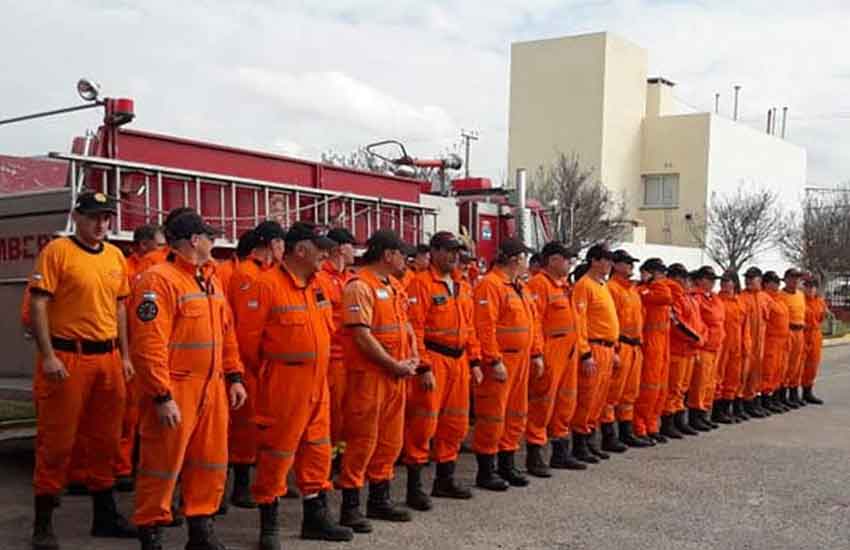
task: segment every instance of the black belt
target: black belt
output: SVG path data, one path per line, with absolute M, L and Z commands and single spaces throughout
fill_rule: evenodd
M 590 339 L 587 341 L 591 344 L 594 344 L 599 345 L 610 348 L 614 347 L 615 343 L 614 342 L 602 339 Z
M 455 348 L 434 342 L 425 340 L 425 346 L 428 350 L 451 358 L 458 359 L 462 357 L 465 349 Z
M 619 342 L 627 344 L 633 346 L 641 346 L 641 340 L 637 338 L 633 338 L 625 335 L 619 335 Z
M 800 331 L 805 329 L 805 325 L 799 324 L 791 324 L 790 326 L 790 330 L 793 331 Z
M 117 348 L 117 340 L 96 341 L 82 340 L 73 340 L 55 337 L 51 337 L 51 342 L 54 349 L 60 351 L 83 354 L 84 355 L 97 355 L 110 353 Z

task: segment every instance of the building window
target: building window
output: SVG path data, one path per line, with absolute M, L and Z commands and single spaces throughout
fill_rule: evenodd
M 657 175 L 648 175 L 643 177 L 644 189 L 644 207 L 655 208 L 673 208 L 678 206 L 679 188 L 679 174 L 659 174 Z

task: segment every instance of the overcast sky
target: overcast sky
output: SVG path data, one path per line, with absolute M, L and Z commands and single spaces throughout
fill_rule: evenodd
M 606 30 L 617 33 L 649 50 L 650 73 L 676 81 L 676 98 L 701 110 L 712 110 L 715 90 L 722 93 L 722 111 L 730 113 L 733 84 L 742 84 L 741 119 L 763 130 L 768 107 L 789 105 L 788 139 L 808 149 L 809 183 L 825 186 L 850 179 L 850 5 L 847 0 L 609 0 L 462 0 L 450 1 L 408 0 L 209 0 L 205 2 L 106 0 L 0 0 L 0 118 L 77 103 L 75 80 L 84 75 L 100 80 L 107 95 L 135 98 L 138 128 L 312 158 L 329 149 L 346 152 L 378 139 L 397 138 L 408 144 L 411 154 L 428 157 L 455 145 L 461 128 L 478 129 L 481 137 L 472 150 L 472 172 L 501 181 L 506 171 L 509 55 L 510 42 Z M 94 111 L 0 128 L 0 153 L 28 155 L 68 149 L 71 137 L 99 123 Z

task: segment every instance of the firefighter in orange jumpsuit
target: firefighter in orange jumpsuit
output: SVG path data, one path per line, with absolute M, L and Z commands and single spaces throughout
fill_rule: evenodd
M 287 492 L 286 477 L 293 467 L 303 499 L 302 539 L 348 541 L 354 537 L 351 529 L 337 525 L 330 517 L 325 492 L 330 489 L 330 406 L 327 379 L 331 337 L 334 330 L 331 304 L 315 277 L 327 255 L 327 251 L 338 244 L 327 237 L 325 229 L 308 222 L 296 222 L 286 234 L 283 262 L 259 275 L 257 282 L 256 307 L 241 318 L 238 330 L 239 342 L 247 368 L 257 373 L 257 394 L 255 402 L 255 420 L 259 428 L 256 475 L 252 494 L 260 509 L 260 550 L 279 550 L 280 544 L 279 498 Z
M 764 407 L 773 413 L 781 413 L 786 412 L 791 409 L 782 404 L 779 391 L 782 382 L 783 366 L 787 364 L 791 343 L 790 314 L 787 304 L 783 299 L 779 290 L 780 278 L 774 271 L 768 271 L 762 277 L 767 296 L 771 299 L 766 327 L 761 391 L 763 397 Z
M 639 290 L 644 310 L 643 343 L 643 362 L 641 372 L 640 390 L 635 404 L 634 431 L 637 438 L 652 445 L 656 442 L 666 442 L 666 438 L 660 434 L 659 418 L 666 404 L 670 363 L 670 315 L 673 299 L 671 288 L 666 281 L 666 266 L 659 258 L 650 258 L 640 268 L 642 283 Z
M 481 347 L 484 376 L 482 382 L 475 387 L 474 400 L 476 422 L 472 447 L 477 457 L 478 468 L 475 485 L 486 490 L 503 491 L 510 486 L 520 487 L 528 485 L 529 481 L 515 466 L 514 457 L 526 428 L 528 409 L 529 371 L 533 362 L 535 380 L 543 375 L 542 339 L 538 329 L 534 302 L 520 279 L 527 270 L 528 254 L 532 251 L 517 239 L 504 239 L 501 244 L 495 265 L 481 280 L 474 290 L 474 323 Z M 498 453 L 498 474 L 494 464 Z
M 241 349 L 243 320 L 253 318 L 257 309 L 259 288 L 256 282 L 263 273 L 277 266 L 283 257 L 285 232 L 278 222 L 264 221 L 252 230 L 252 236 L 247 238 L 250 245 L 244 242 L 240 252 L 245 252 L 246 247 L 251 246 L 250 251 L 239 261 L 230 279 L 230 287 L 225 291 L 232 310 L 240 351 L 243 355 L 250 352 Z M 257 444 L 257 427 L 254 421 L 256 400 L 258 395 L 256 369 L 246 366 L 242 381 L 249 397 L 244 406 L 231 413 L 228 434 L 229 465 L 233 475 L 232 491 L 228 501 L 236 507 L 251 509 L 256 507 L 251 492 L 251 469 L 256 462 Z
M 205 223 L 197 213 L 186 211 L 169 219 L 164 231 L 173 254 L 167 262 L 148 269 L 134 286 L 131 326 L 133 336 L 132 357 L 138 366 L 141 410 L 140 435 L 140 459 L 137 475 L 134 519 L 138 526 L 142 550 L 162 549 L 162 526 L 172 522 L 172 495 L 179 475 L 181 480 L 184 508 L 189 530 L 188 548 L 223 549 L 213 530 L 211 518 L 218 508 L 224 491 L 226 477 L 228 408 L 239 409 L 246 399 L 232 317 L 210 255 L 216 230 Z
M 718 277 L 711 266 L 703 266 L 694 273 L 695 296 L 700 306 L 700 315 L 705 327 L 705 337 L 700 348 L 698 358 L 695 362 L 687 397 L 689 417 L 699 416 L 713 428 L 719 426 L 714 423 L 714 419 L 721 423 L 731 423 L 731 419 L 720 411 L 715 415 L 712 410 L 715 390 L 717 364 L 725 336 L 725 322 L 723 301 L 713 292 Z M 708 411 L 712 411 L 711 417 Z
M 530 380 L 529 387 L 528 420 L 526 431 L 527 452 L 526 467 L 530 474 L 540 477 L 550 477 L 551 473 L 543 458 L 543 448 L 550 438 L 552 443 L 552 452 L 549 464 L 550 468 L 580 470 L 587 469 L 586 464 L 576 460 L 569 454 L 569 428 L 576 405 L 578 366 L 578 334 L 576 328 L 576 316 L 571 297 L 571 289 L 567 277 L 578 253 L 557 242 L 550 242 L 544 246 L 540 253 L 542 265 L 540 272 L 532 277 L 528 285 L 528 290 L 536 304 L 543 336 L 543 356 L 545 369 L 544 376 Z
M 605 246 L 596 244 L 589 249 L 586 256 L 588 271 L 576 282 L 573 292 L 579 338 L 579 358 L 581 362 L 578 379 L 577 405 L 571 424 L 574 441 L 573 456 L 578 460 L 589 463 L 596 463 L 601 459 L 608 459 L 610 455 L 598 448 L 593 441 L 594 435 L 607 401 L 613 370 L 620 370 L 620 359 L 615 349 L 621 333 L 615 304 L 607 285 L 606 278 L 611 271 L 613 255 Z
M 459 450 L 468 430 L 469 408 L 470 372 L 477 382 L 481 382 L 480 353 L 472 322 L 473 312 L 472 289 L 457 270 L 458 255 L 462 245 L 451 232 L 439 231 L 430 240 L 431 269 L 417 274 L 408 288 L 410 322 L 416 334 L 421 355 L 420 375 L 408 384 L 404 455 L 407 466 L 407 505 L 422 512 L 431 508 L 431 501 L 422 489 L 421 470 L 433 454 L 436 464 L 436 475 L 431 496 L 469 500 L 473 494 L 455 481 L 454 472 Z
M 745 307 L 751 340 L 751 346 L 748 359 L 744 362 L 743 383 L 743 389 L 739 394 L 743 401 L 745 414 L 755 418 L 764 418 L 772 413 L 763 407 L 763 398 L 759 395 L 762 388 L 764 347 L 766 330 L 771 300 L 762 289 L 762 272 L 758 267 L 752 266 L 744 273 L 745 287 L 740 295 Z
M 717 381 L 713 411 L 722 412 L 735 423 L 750 419 L 743 410 L 742 401 L 737 397 L 743 388 L 744 363 L 750 355 L 751 345 L 750 326 L 746 306 L 740 294 L 740 283 L 737 273 L 728 270 L 721 277 L 721 290 L 719 295 L 724 307 L 725 338 L 717 369 Z M 714 421 L 720 421 L 719 413 Z
M 780 295 L 789 309 L 790 344 L 787 362 L 780 380 L 779 397 L 780 401 L 787 407 L 795 409 L 805 406 L 806 402 L 801 397 L 799 389 L 801 385 L 805 358 L 806 299 L 804 294 L 798 287 L 803 273 L 793 268 L 786 270 L 784 277 L 784 287 Z
M 65 486 L 74 443 L 80 437 L 87 437 L 89 456 L 86 484 L 93 499 L 92 535 L 98 537 L 135 537 L 135 529 L 117 512 L 113 491 L 114 480 L 113 461 L 118 449 L 122 417 L 114 412 L 123 410 L 125 398 L 125 380 L 134 376 L 127 343 L 125 299 L 129 293 L 125 258 L 118 248 L 105 242 L 111 219 L 116 211 L 115 202 L 103 194 L 86 192 L 78 196 L 73 213 L 76 230 L 74 236 L 52 240 L 39 254 L 29 282 L 32 326 L 38 349 L 33 388 L 36 403 L 37 431 L 33 485 L 35 512 L 32 545 L 35 550 L 59 548 L 52 524 L 53 511 Z
M 803 388 L 803 399 L 810 404 L 822 405 L 823 401 L 813 394 L 813 388 L 821 359 L 823 338 L 821 328 L 823 322 L 828 311 L 827 305 L 823 298 L 818 295 L 818 281 L 812 277 L 805 282 L 806 306 L 806 352 L 802 382 Z
M 328 233 L 328 238 L 338 244 L 329 251 L 329 255 L 316 277 L 333 309 L 334 331 L 331 338 L 330 357 L 328 373 L 328 381 L 330 396 L 330 417 L 332 453 L 337 466 L 346 447 L 342 438 L 343 420 L 343 402 L 346 385 L 346 371 L 342 346 L 342 326 L 343 312 L 342 299 L 344 286 L 353 275 L 355 237 L 346 228 L 333 228 Z
M 403 447 L 406 380 L 417 372 L 420 360 L 417 351 L 416 338 L 407 318 L 408 297 L 396 277 L 404 273 L 406 256 L 412 249 L 391 230 L 379 230 L 370 237 L 363 258 L 364 265 L 347 284 L 343 293 L 343 347 L 347 372 L 347 387 L 343 407 L 343 438 L 347 443 L 336 485 L 343 491 L 340 524 L 350 527 L 356 532 L 370 532 L 371 524 L 361 513 L 359 501 L 360 489 L 368 478 L 367 517 L 387 521 L 410 521 L 411 517 L 408 511 L 394 504 L 390 497 L 390 485 L 393 475 L 393 466 Z
M 634 418 L 634 406 L 640 390 L 641 373 L 643 361 L 642 345 L 643 323 L 643 306 L 640 294 L 635 284 L 631 279 L 635 263 L 640 260 L 632 257 L 626 250 L 618 250 L 613 253 L 613 270 L 608 286 L 616 307 L 620 331 L 619 341 L 616 347 L 619 358 L 619 366 L 613 373 L 605 410 L 603 414 L 601 427 L 602 435 L 602 450 L 612 452 L 624 452 L 629 446 L 646 447 L 652 445 L 646 441 L 635 437 L 632 428 L 632 422 Z M 615 420 L 619 422 L 619 438 L 614 425 Z

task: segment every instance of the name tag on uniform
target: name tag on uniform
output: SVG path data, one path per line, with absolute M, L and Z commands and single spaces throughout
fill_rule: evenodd
M 389 299 L 390 295 L 388 291 L 386 289 L 382 288 L 378 288 L 375 292 L 377 298 L 382 300 Z
M 447 303 L 448 299 L 449 298 L 445 295 L 437 295 L 433 296 L 433 301 L 434 305 L 443 305 Z

